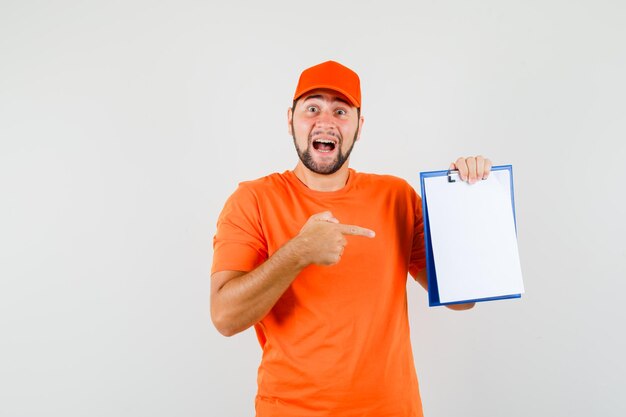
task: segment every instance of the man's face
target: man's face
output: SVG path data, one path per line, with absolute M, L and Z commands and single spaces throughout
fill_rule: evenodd
M 295 146 L 301 161 L 310 170 L 319 174 L 332 174 L 339 170 L 348 159 L 355 142 L 359 137 L 363 119 L 359 115 L 357 109 L 341 94 L 332 90 L 318 89 L 307 93 L 298 99 L 295 109 L 290 109 L 288 113 L 289 129 L 293 137 Z

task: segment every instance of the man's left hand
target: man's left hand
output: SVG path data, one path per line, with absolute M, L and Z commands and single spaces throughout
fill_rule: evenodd
M 470 184 L 473 184 L 481 179 L 488 179 L 492 164 L 490 160 L 480 155 L 475 157 L 471 156 L 466 158 L 460 157 L 450 165 L 450 170 L 458 170 L 461 180 L 466 181 Z

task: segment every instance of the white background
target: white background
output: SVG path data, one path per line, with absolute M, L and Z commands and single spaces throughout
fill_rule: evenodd
M 483 153 L 497 163 L 514 165 L 520 250 L 526 293 L 522 300 L 485 303 L 466 313 L 427 307 L 427 293 L 409 281 L 410 313 L 415 356 L 426 416 L 625 416 L 624 394 L 624 301 L 626 271 L 623 165 L 626 160 L 626 4 L 620 0 L 445 1 L 237 2 L 185 1 L 0 1 L 0 416 L 252 416 L 260 349 L 252 330 L 224 339 L 211 325 L 208 312 L 209 274 L 216 217 L 238 182 L 295 167 L 296 155 L 286 127 L 286 113 L 301 69 L 332 58 L 354 68 L 361 76 L 366 124 L 350 165 L 360 171 L 395 174 L 418 186 L 419 171 L 445 169 L 457 156 Z

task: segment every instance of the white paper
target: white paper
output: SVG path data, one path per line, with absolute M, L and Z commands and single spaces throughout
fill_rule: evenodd
M 442 176 L 424 178 L 425 189 L 433 253 L 440 299 L 442 303 L 524 293 L 510 191 L 510 174 L 508 170 L 493 170 L 487 180 L 483 180 L 471 185 L 461 180 L 449 183 L 446 175 Z

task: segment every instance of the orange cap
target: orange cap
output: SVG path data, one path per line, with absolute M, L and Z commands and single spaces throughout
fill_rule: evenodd
M 327 61 L 304 70 L 301 74 L 299 80 L 294 96 L 294 101 L 311 90 L 324 88 L 333 90 L 338 92 L 345 96 L 357 108 L 361 108 L 361 101 L 360 80 L 357 74 L 350 69 L 334 61 Z

